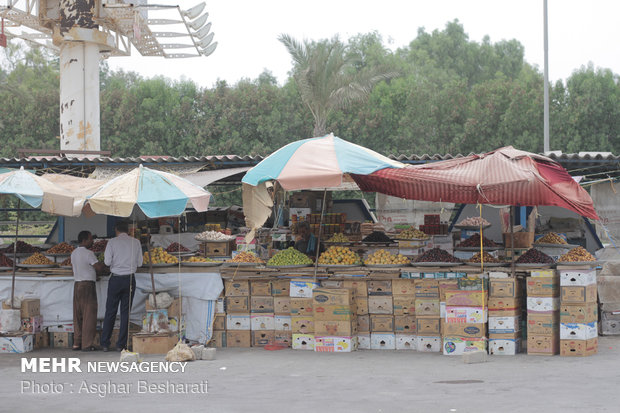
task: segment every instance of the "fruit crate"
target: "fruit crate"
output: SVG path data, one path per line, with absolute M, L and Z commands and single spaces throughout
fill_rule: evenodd
M 235 240 L 230 241 L 212 242 L 205 242 L 201 243 L 201 251 L 205 257 L 225 257 L 230 256 L 232 252 L 235 248 Z

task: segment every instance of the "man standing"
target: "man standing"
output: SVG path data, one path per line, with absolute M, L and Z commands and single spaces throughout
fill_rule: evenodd
M 128 235 L 128 224 L 124 222 L 118 222 L 115 227 L 116 236 L 106 244 L 104 263 L 110 267 L 111 274 L 108 285 L 105 316 L 103 329 L 101 337 L 101 345 L 104 351 L 108 351 L 120 301 L 121 309 L 121 319 L 119 335 L 115 350 L 120 351 L 126 348 L 128 336 L 129 316 L 136 286 L 134 275 L 137 268 L 143 264 L 141 244 L 138 240 Z
M 73 307 L 74 339 L 73 350 L 94 351 L 98 349 L 94 346 L 94 341 L 96 332 L 97 312 L 98 307 L 96 289 L 96 272 L 103 270 L 104 264 L 99 262 L 94 253 L 89 249 L 93 243 L 93 239 L 90 231 L 81 231 L 78 236 L 79 247 L 74 250 L 71 255 L 71 260 L 75 282 L 74 284 Z

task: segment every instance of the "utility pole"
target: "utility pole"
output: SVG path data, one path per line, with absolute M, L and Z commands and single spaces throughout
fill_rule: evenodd
M 550 152 L 549 131 L 549 83 L 548 50 L 548 21 L 547 0 L 543 0 L 544 4 L 544 152 Z

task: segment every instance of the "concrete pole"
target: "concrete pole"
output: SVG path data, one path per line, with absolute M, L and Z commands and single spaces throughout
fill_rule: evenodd
M 549 77 L 548 70 L 549 72 L 548 61 L 548 25 L 547 0 L 544 0 L 544 152 L 549 152 L 550 150 L 549 118 Z

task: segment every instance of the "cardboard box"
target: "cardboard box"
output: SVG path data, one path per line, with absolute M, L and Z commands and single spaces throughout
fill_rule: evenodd
M 391 315 L 370 315 L 370 331 L 380 333 L 389 333 L 394 332 L 394 317 Z
M 439 297 L 441 302 L 445 302 L 446 298 L 446 295 L 445 295 L 447 291 L 451 291 L 458 290 L 458 281 L 455 279 L 440 279 L 439 281 L 438 279 L 439 289 Z M 455 273 L 448 273 L 451 274 L 457 274 Z
M 422 336 L 418 335 L 416 345 L 417 351 L 424 352 L 442 352 L 442 340 L 440 336 Z
M 338 320 L 318 320 L 314 319 L 314 330 L 315 336 L 330 336 L 349 337 L 357 334 L 357 325 L 355 320 L 342 321 Z
M 531 271 L 530 274 L 531 277 L 550 277 L 555 275 L 556 274 L 555 270 L 549 269 L 545 269 L 547 270 L 539 270 Z
M 274 331 L 273 330 L 269 331 L 251 331 L 251 347 L 263 347 L 268 344 L 272 344 L 274 341 Z
M 415 315 L 415 297 L 411 296 L 399 295 L 393 295 L 393 303 L 394 315 L 400 315 L 398 316 L 407 315 L 411 315 L 411 316 Z
M 528 334 L 547 335 L 557 335 L 559 328 L 559 316 L 557 312 L 556 313 L 546 314 L 528 314 L 527 319 L 527 330 Z
M 526 292 L 528 297 L 555 297 L 559 296 L 559 277 L 553 276 L 549 277 L 528 277 L 526 280 Z
M 440 318 L 444 320 L 445 320 L 446 316 L 446 303 L 444 302 L 440 302 Z
M 53 348 L 70 348 L 73 346 L 73 342 L 74 334 L 67 332 L 55 332 L 50 334 L 50 346 Z
M 446 291 L 445 295 L 446 297 L 446 306 L 482 307 L 486 305 L 488 295 L 487 291 L 460 290 L 452 291 Z
M 392 280 L 369 280 L 367 284 L 368 286 L 368 296 L 379 295 L 392 295 Z
M 252 296 L 250 299 L 251 304 L 250 307 L 250 313 L 274 313 L 274 297 L 270 296 Z
M 596 321 L 589 323 L 560 323 L 560 340 L 589 340 L 598 337 L 598 324 Z
M 396 340 L 396 350 L 413 350 L 413 351 L 417 350 L 417 335 L 399 334 L 395 334 Z
M 487 306 L 489 312 L 489 316 L 500 316 L 498 317 L 507 316 L 515 316 L 521 314 L 521 302 L 520 297 L 513 298 L 511 297 L 489 297 Z
M 286 296 L 290 296 L 290 280 L 286 279 L 277 279 L 271 281 L 271 288 L 272 296 L 279 296 L 277 297 Z
M 563 304 L 574 303 L 586 303 L 590 302 L 595 303 L 597 302 L 597 286 L 594 284 L 586 286 L 561 286 L 561 301 Z
M 415 297 L 425 299 L 439 299 L 439 284 L 437 280 L 433 279 L 423 279 L 419 280 L 415 280 Z
M 50 338 L 49 334 L 45 329 L 44 331 L 37 333 L 34 334 L 34 349 L 50 348 Z M 97 339 L 96 344 L 100 343 Z
M 250 290 L 249 281 L 245 280 L 225 280 L 225 297 L 236 296 L 250 296 Z
M 251 330 L 262 330 L 260 331 L 269 330 L 275 330 L 275 317 L 273 313 L 269 314 L 250 314 L 250 320 Z
M 319 285 L 323 288 L 343 288 L 343 281 L 341 280 L 321 280 Z
M 519 279 L 515 278 L 491 278 L 489 282 L 490 288 L 490 297 L 499 297 L 507 298 L 514 297 L 520 297 L 522 293 L 521 283 Z
M 273 297 L 274 305 L 274 313 L 277 315 L 289 315 L 291 314 L 290 307 L 290 302 L 291 298 L 289 297 Z
M 501 334 L 506 333 L 514 333 L 520 331 L 521 317 L 519 316 L 512 316 L 508 317 L 489 317 L 488 323 L 488 327 L 489 333 L 497 333 Z
M 460 290 L 487 291 L 489 290 L 488 285 L 488 278 L 481 278 L 476 274 L 468 274 L 467 277 L 462 278 L 458 278 L 458 282 L 457 282 L 459 291 Z
M 214 331 L 210 342 L 213 347 L 219 348 L 223 348 L 227 347 L 226 331 Z
M 247 313 L 250 311 L 249 296 L 230 296 L 226 298 L 226 313 Z
M 316 314 L 316 305 L 329 306 L 349 306 L 353 305 L 354 301 L 353 291 L 346 289 L 334 289 L 318 287 L 313 290 L 313 305 Z
M 167 334 L 136 334 L 132 336 L 133 351 L 142 354 L 166 354 L 177 344 L 178 340 L 177 336 L 172 333 Z
M 246 348 L 251 347 L 252 333 L 253 332 L 245 330 L 247 331 L 227 331 L 226 336 L 226 347 L 237 347 Z
M 472 337 L 486 337 L 486 324 L 482 323 L 446 323 L 444 318 L 441 321 L 441 331 L 442 335 L 447 336 Z
M 467 337 L 469 338 L 459 337 L 450 337 L 444 336 L 442 350 L 443 348 L 443 355 L 462 355 L 466 353 L 477 351 L 486 351 L 486 338 L 475 338 Z
M 416 299 L 415 304 L 415 313 L 416 317 L 426 317 L 424 316 L 433 317 L 440 317 L 440 303 L 438 298 L 434 299 Z
M 251 324 L 250 314 L 228 314 L 226 317 L 226 326 L 227 330 L 250 330 Z
M 585 286 L 597 284 L 596 272 L 595 268 L 590 270 L 564 270 L 560 271 L 560 286 Z
M 271 282 L 269 281 L 255 281 L 250 281 L 250 296 L 268 296 L 272 295 Z
M 173 300 L 173 301 L 166 309 L 168 313 L 169 317 L 178 317 L 181 312 L 180 313 L 181 307 L 181 301 L 178 297 Z M 146 311 L 150 311 L 157 310 L 156 308 L 152 307 L 149 303 L 148 298 L 145 303 L 146 309 Z
M 354 296 L 359 297 L 366 297 L 368 294 L 367 280 L 342 280 L 342 287 L 348 289 L 353 290 Z
M 355 298 L 356 315 L 368 315 L 369 313 L 369 305 L 368 298 L 367 296 L 361 297 L 360 298 L 359 296 Z
M 489 347 L 489 355 L 515 355 L 520 352 L 521 344 L 521 338 L 517 338 L 513 340 L 493 339 L 489 339 L 488 345 Z
M 296 350 L 314 350 L 314 343 L 315 339 L 313 334 L 297 334 L 295 332 L 292 336 L 292 348 Z
M 529 334 L 528 332 L 527 343 L 527 354 L 534 355 L 553 355 L 558 354 L 559 350 L 559 335 L 549 335 Z
M 559 306 L 560 300 L 556 297 L 527 297 L 527 309 L 528 313 L 550 313 L 559 311 Z
M 363 316 L 357 315 L 356 318 L 357 327 L 358 335 L 360 334 L 358 333 L 367 333 L 371 331 L 370 328 L 370 315 L 361 315 Z
M 290 316 L 275 315 L 274 318 L 274 324 L 275 330 L 284 331 L 292 331 L 292 317 Z
M 371 337 L 370 333 L 362 334 L 358 332 L 357 338 L 358 340 L 358 349 L 361 350 L 370 350 L 371 348 Z
M 216 314 L 214 318 L 213 329 L 213 330 L 218 331 L 222 331 L 226 329 L 226 316 L 222 314 Z
M 219 314 L 225 314 L 225 297 L 218 297 L 218 299 L 216 301 L 216 313 Z
M 392 294 L 395 296 L 400 295 L 414 297 L 415 295 L 415 285 L 414 280 L 410 279 L 393 279 L 392 282 Z
M 283 345 L 287 347 L 291 347 L 292 345 L 292 333 L 289 329 L 289 331 L 283 331 L 277 330 L 275 331 L 274 332 L 274 344 Z
M 398 334 L 415 335 L 417 331 L 416 317 L 412 315 L 410 316 L 394 316 L 394 332 Z
M 351 306 L 347 305 L 325 305 L 319 304 L 315 302 L 313 306 L 314 317 L 315 321 L 320 320 L 335 320 L 348 321 L 354 319 L 355 315 L 353 311 Z
M 33 351 L 34 347 L 34 334 L 23 334 L 16 336 L 0 336 L 0 353 L 19 353 L 17 354 L 25 353 Z
M 393 314 L 393 300 L 392 296 L 368 296 L 368 312 L 371 314 Z
M 224 241 L 220 242 L 208 242 L 202 244 L 202 250 L 206 257 L 226 257 L 231 255 L 231 250 L 234 245 L 234 241 Z
M 312 298 L 296 298 L 290 297 L 290 314 L 294 316 L 313 317 L 313 302 Z
M 416 334 L 420 335 L 431 336 L 439 336 L 441 333 L 441 318 L 421 318 L 417 317 L 416 320 Z
M 620 321 L 616 320 L 602 320 L 600 324 L 601 326 L 601 334 L 604 335 L 620 335 Z
M 292 329 L 293 335 L 298 334 L 304 334 L 306 335 L 314 333 L 314 320 L 312 316 L 308 317 L 309 316 L 292 316 Z
M 560 356 L 588 356 L 596 354 L 598 351 L 598 338 L 594 338 L 587 340 L 560 340 Z
M 396 350 L 396 341 L 395 334 L 391 333 L 371 333 L 371 350 Z
M 488 314 L 487 309 L 482 307 L 456 307 L 446 306 L 446 323 L 471 323 L 475 324 L 480 323 L 486 323 Z
M 312 298 L 314 288 L 319 288 L 319 284 L 320 283 L 305 279 L 294 279 L 290 280 L 290 284 L 289 291 L 290 297 L 301 298 Z
M 565 323 L 590 323 L 598 320 L 598 306 L 596 302 L 591 303 L 571 304 L 560 303 L 560 322 Z
M 423 273 L 411 271 L 403 269 L 401 271 L 401 278 L 406 279 L 418 279 L 422 277 Z
M 35 316 L 40 316 L 40 300 L 38 299 L 29 298 L 22 300 L 21 305 L 21 318 L 29 318 Z M 9 300 L 10 303 L 10 297 Z
M 516 331 L 518 332 L 510 333 L 489 333 L 488 339 L 500 340 L 514 340 L 518 338 L 520 338 L 524 335 L 522 331 Z
M 27 333 L 41 333 L 43 318 L 40 314 L 36 316 L 32 316 L 27 318 L 23 318 L 21 321 L 21 330 Z
M 357 350 L 358 343 L 357 341 L 357 337 L 350 337 L 328 336 L 315 336 L 314 352 L 351 352 Z

